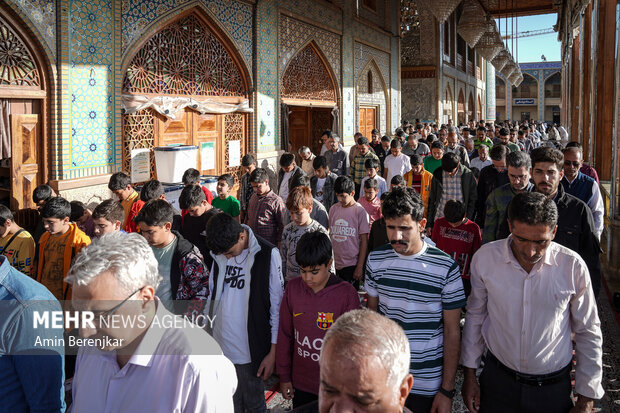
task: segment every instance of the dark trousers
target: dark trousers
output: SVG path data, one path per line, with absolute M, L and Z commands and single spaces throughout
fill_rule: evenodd
M 562 376 L 560 381 L 551 384 L 535 385 L 519 383 L 513 375 L 503 369 L 495 358 L 487 356 L 483 370 L 480 377 L 481 401 L 479 412 L 484 413 L 500 412 L 505 413 L 536 413 L 540 412 L 551 413 L 568 413 L 572 407 L 570 369 L 566 369 L 566 373 Z
M 360 284 L 358 280 L 354 280 L 353 275 L 355 271 L 356 266 L 351 266 L 349 267 L 345 267 L 341 269 L 336 269 L 336 275 L 342 279 L 348 282 L 354 286 L 356 290 L 360 290 L 359 289 Z
M 411 412 L 416 413 L 430 413 L 434 399 L 434 397 L 409 394 L 406 400 L 405 405 Z
M 361 184 L 359 184 L 355 183 L 355 191 L 354 198 L 356 202 L 359 199 L 361 190 Z
M 233 396 L 234 409 L 235 413 L 267 413 L 264 394 L 265 387 L 263 381 L 260 377 L 256 377 L 256 373 L 250 364 L 234 364 L 238 382 L 236 391 Z
M 318 400 L 318 395 L 300 390 L 296 388 L 294 388 L 293 404 L 293 408 L 298 408 L 309 404 L 317 400 Z

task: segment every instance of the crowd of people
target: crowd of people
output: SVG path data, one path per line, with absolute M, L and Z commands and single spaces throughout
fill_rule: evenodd
M 602 395 L 602 338 L 595 300 L 601 288 L 600 238 L 603 230 L 604 208 L 596 171 L 584 163 L 581 144 L 569 141 L 556 127 L 540 123 L 470 123 L 459 126 L 406 122 L 389 137 L 374 129 L 368 138 L 357 132 L 349 149 L 333 131 L 325 130 L 319 154 L 305 146 L 280 155 L 276 172 L 259 167 L 254 154 L 242 156 L 240 175 L 219 175 L 215 194 L 201 184 L 199 170 L 185 171 L 177 211 L 166 198 L 163 184 L 155 179 L 142 184 L 138 193 L 127 173 L 113 173 L 107 186 L 115 196 L 92 208 L 57 196 L 49 185 L 38 186 L 32 194 L 42 219 L 32 235 L 18 226 L 10 209 L 0 206 L 0 297 L 12 303 L 7 317 L 0 321 L 0 344 L 7 355 L 0 356 L 1 398 L 10 411 L 89 412 L 151 411 L 156 412 L 266 412 L 264 381 L 277 374 L 283 398 L 292 400 L 294 411 L 451 412 L 458 366 L 464 368 L 463 398 L 470 412 L 588 412 Z M 99 324 L 79 327 L 81 338 L 109 339 L 102 345 L 82 345 L 75 356 L 56 343 L 40 355 L 34 338 L 78 335 L 67 328 L 32 332 L 30 320 L 34 300 L 48 301 L 47 309 L 96 313 Z M 138 317 L 146 322 L 114 329 L 104 322 L 114 316 Z M 168 317 L 192 322 L 167 328 L 155 321 Z

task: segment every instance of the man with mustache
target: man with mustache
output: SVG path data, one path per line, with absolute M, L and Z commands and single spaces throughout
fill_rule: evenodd
M 601 286 L 601 264 L 599 255 L 601 251 L 595 228 L 593 217 L 590 208 L 582 201 L 566 192 L 560 183 L 564 175 L 563 167 L 564 159 L 562 152 L 554 148 L 542 147 L 531 150 L 532 176 L 537 192 L 541 193 L 554 201 L 558 210 L 558 229 L 554 241 L 578 253 L 585 262 L 588 268 L 595 297 L 598 296 Z
M 595 298 L 585 262 L 577 253 L 553 241 L 559 233 L 559 210 L 552 198 L 536 192 L 524 192 L 516 195 L 507 209 L 511 234 L 508 238 L 483 245 L 474 256 L 471 263 L 471 281 L 472 291 L 468 301 L 462 348 L 462 362 L 465 374 L 463 398 L 470 412 L 513 412 L 584 413 L 593 411 L 593 399 L 600 399 L 604 393 L 602 386 L 602 337 Z M 573 405 L 571 379 L 573 346 L 576 358 L 574 393 L 578 401 Z M 487 351 L 479 384 L 475 374 L 486 347 Z M 547 162 L 536 162 L 534 168 L 542 168 Z
M 415 378 L 413 387 L 405 403 L 406 407 L 417 413 L 427 412 L 450 413 L 455 390 L 455 377 L 459 356 L 460 330 L 459 326 L 461 309 L 466 303 L 458 264 L 446 254 L 424 242 L 421 235 L 426 225 L 423 202 L 417 192 L 412 188 L 399 187 L 388 193 L 383 201 L 382 210 L 390 243 L 371 251 L 367 262 L 365 287 L 368 294 L 368 308 L 379 312 L 403 326 L 409 340 L 411 355 L 410 371 Z

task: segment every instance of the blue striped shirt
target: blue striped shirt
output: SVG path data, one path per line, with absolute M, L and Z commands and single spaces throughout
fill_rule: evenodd
M 435 396 L 441 384 L 443 368 L 443 310 L 451 310 L 464 307 L 466 302 L 458 264 L 446 254 L 440 250 L 424 243 L 422 250 L 415 255 L 407 256 L 397 254 L 389 244 L 374 250 L 370 253 L 367 263 L 365 288 L 370 297 L 379 297 L 379 312 L 398 323 L 404 330 L 409 340 L 411 353 L 410 370 L 414 377 L 414 383 L 411 393 L 423 396 Z

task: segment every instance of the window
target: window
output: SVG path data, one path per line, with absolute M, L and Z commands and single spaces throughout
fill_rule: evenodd
M 373 92 L 373 78 L 372 71 L 369 70 L 368 73 L 368 80 L 367 78 L 368 85 L 367 90 L 369 94 L 372 94 Z

